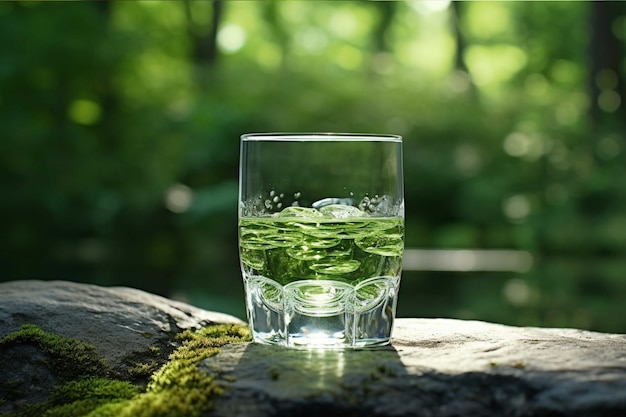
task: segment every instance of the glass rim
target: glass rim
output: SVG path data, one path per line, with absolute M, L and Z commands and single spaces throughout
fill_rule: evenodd
M 269 133 L 247 133 L 241 135 L 241 141 L 288 141 L 292 142 L 305 141 L 318 141 L 335 140 L 360 141 L 402 142 L 402 136 L 393 134 L 357 133 L 344 133 L 322 132 L 273 132 Z

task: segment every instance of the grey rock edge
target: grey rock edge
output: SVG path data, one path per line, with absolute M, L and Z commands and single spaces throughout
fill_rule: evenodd
M 20 328 L 24 324 L 35 324 L 45 331 L 57 334 L 64 337 L 78 339 L 94 345 L 97 353 L 103 357 L 111 364 L 118 364 L 132 353 L 145 351 L 155 344 L 155 339 L 162 339 L 165 343 L 182 330 L 197 328 L 213 323 L 241 323 L 241 320 L 229 315 L 206 311 L 181 302 L 171 300 L 139 290 L 125 287 L 106 287 L 63 281 L 47 281 L 26 280 L 0 283 L 0 338 Z
M 199 369 L 217 375 L 226 392 L 210 416 L 316 416 L 320 415 L 450 417 L 514 416 L 577 417 L 626 416 L 626 336 L 570 329 L 522 328 L 483 322 L 446 319 L 397 319 L 394 329 L 392 346 L 370 350 L 338 351 L 299 351 L 248 343 L 225 346 L 219 354 L 203 361 Z M 236 323 L 241 321 L 231 316 L 207 311 L 130 288 L 110 288 L 59 281 L 16 281 L 0 284 L 0 338 L 30 322 L 47 331 L 89 342 L 113 365 L 144 351 L 158 338 L 166 340 L 182 330 L 214 323 Z

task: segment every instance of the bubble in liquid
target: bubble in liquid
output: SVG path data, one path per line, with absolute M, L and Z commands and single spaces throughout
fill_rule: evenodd
M 273 190 L 271 190 L 269 194 L 270 197 L 274 197 L 276 194 L 277 193 Z
M 360 209 L 364 211 L 368 209 L 370 205 L 370 200 L 368 196 L 365 196 L 361 201 L 358 206 Z
M 273 202 L 275 203 L 278 203 L 280 200 L 278 196 L 276 196 L 273 198 Z
M 299 199 L 301 196 L 301 192 L 298 192 L 294 193 L 294 199 Z
M 270 209 L 272 208 L 272 202 L 268 199 L 264 201 L 265 208 Z

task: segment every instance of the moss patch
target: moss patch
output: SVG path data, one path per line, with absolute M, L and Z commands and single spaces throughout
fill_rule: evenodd
M 85 342 L 74 339 L 68 339 L 52 333 L 45 332 L 35 325 L 26 324 L 20 329 L 0 339 L 0 353 L 10 347 L 18 345 L 33 345 L 48 355 L 51 360 L 46 364 L 59 380 L 68 380 L 83 376 L 101 376 L 107 374 L 107 365 L 105 360 L 95 353 L 95 347 Z
M 198 362 L 219 352 L 225 344 L 251 341 L 251 335 L 247 326 L 228 324 L 210 326 L 198 331 L 185 331 L 176 336 L 175 341 L 178 346 L 169 357 L 168 361 L 151 375 L 147 386 L 141 387 L 125 380 L 106 377 L 106 364 L 87 344 L 44 332 L 34 326 L 26 326 L 0 340 L 0 348 L 24 341 L 35 344 L 55 358 L 63 358 L 67 361 L 79 361 L 70 373 L 68 362 L 65 376 L 74 375 L 72 379 L 57 387 L 45 403 L 29 405 L 16 412 L 0 413 L 1 417 L 26 417 L 31 416 L 54 417 L 106 417 L 199 416 L 212 408 L 214 398 L 222 394 L 223 388 L 215 382 L 214 376 L 198 371 Z M 139 364 L 136 371 L 143 373 L 153 369 L 149 365 Z M 75 369 L 84 366 L 86 370 L 76 375 Z M 64 371 L 64 366 L 56 364 L 53 369 Z

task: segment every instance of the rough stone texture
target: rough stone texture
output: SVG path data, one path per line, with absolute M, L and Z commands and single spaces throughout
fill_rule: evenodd
M 317 416 L 321 415 L 364 416 L 409 416 L 450 417 L 515 416 L 576 417 L 626 416 L 626 336 L 567 329 L 521 328 L 482 322 L 441 319 L 398 319 L 394 331 L 393 346 L 371 350 L 337 351 L 295 350 L 245 343 L 226 345 L 220 353 L 203 361 L 200 370 L 218 376 L 218 382 L 228 389 L 210 416 Z M 122 365 L 130 356 L 135 358 L 158 341 L 166 345 L 176 332 L 213 323 L 232 323 L 240 321 L 232 316 L 205 311 L 130 288 L 109 288 L 65 282 L 20 281 L 0 284 L 0 338 L 28 323 L 37 325 L 45 331 L 90 342 L 110 363 Z M 2 357 L 0 362 L 11 363 L 12 372 L 25 375 L 24 380 L 37 380 L 31 399 L 36 402 L 45 399 L 56 377 L 39 365 L 42 353 L 33 346 L 24 346 L 21 350 L 11 352 L 11 358 Z
M 77 339 L 93 345 L 98 356 L 104 358 L 112 375 L 128 375 L 128 369 L 140 362 L 163 364 L 174 347 L 172 340 L 177 333 L 215 323 L 242 323 L 239 319 L 225 314 L 207 311 L 135 289 L 123 287 L 106 287 L 62 281 L 45 281 L 28 280 L 0 283 L 0 339 L 27 324 L 34 324 L 46 332 L 72 339 Z M 46 401 L 60 381 L 47 364 L 49 356 L 35 346 L 27 345 L 18 348 L 0 349 L 0 414 L 27 404 L 34 404 Z M 159 354 L 150 353 L 150 347 L 159 347 Z
M 214 416 L 240 415 L 255 416 L 296 415 L 311 416 L 328 413 L 346 416 L 525 416 L 626 416 L 626 336 L 567 329 L 520 328 L 483 322 L 442 319 L 398 319 L 394 331 L 393 346 L 374 350 L 348 351 L 296 351 L 251 344 L 226 346 L 218 355 L 204 361 L 202 367 L 208 371 L 219 371 L 230 391 L 218 404 Z
M 144 351 L 155 344 L 155 339 L 170 340 L 173 335 L 187 329 L 198 328 L 213 323 L 238 323 L 242 321 L 230 315 L 203 310 L 178 301 L 171 300 L 136 289 L 124 287 L 106 287 L 63 281 L 46 281 L 26 280 L 0 283 L 0 338 L 18 329 L 24 324 L 34 324 L 47 332 L 52 332 L 67 338 L 75 338 L 94 345 L 97 352 L 113 365 L 117 364 L 130 354 Z

